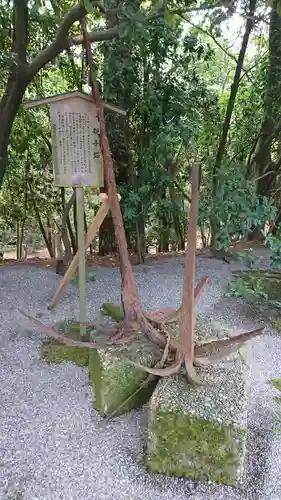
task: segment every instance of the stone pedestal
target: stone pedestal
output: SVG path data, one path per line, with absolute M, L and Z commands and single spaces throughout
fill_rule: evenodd
M 237 486 L 241 484 L 245 451 L 246 435 L 246 413 L 248 385 L 247 380 L 248 369 L 245 362 L 239 356 L 234 360 L 210 367 L 202 374 L 203 386 L 193 386 L 189 385 L 183 375 L 162 379 L 158 384 L 150 401 L 147 450 L 145 461 L 147 466 L 150 471 L 171 475 L 188 477 L 196 480 Z
M 89 361 L 89 373 L 90 385 L 92 386 L 94 395 L 94 407 L 102 416 L 117 415 L 122 414 L 134 408 L 141 407 L 150 397 L 157 383 L 156 379 L 148 384 L 146 382 L 148 375 L 147 373 L 134 367 L 127 359 L 134 360 L 146 366 L 154 366 L 156 362 L 160 359 L 161 354 L 157 348 L 143 337 L 129 344 L 118 347 L 111 347 L 104 349 L 90 350 Z

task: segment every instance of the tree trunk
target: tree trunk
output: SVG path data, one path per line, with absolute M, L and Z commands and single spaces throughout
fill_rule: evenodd
M 29 161 L 28 157 L 25 166 L 25 174 L 24 195 L 24 210 L 23 217 L 21 221 L 21 228 L 19 240 L 19 252 L 20 260 L 24 259 L 23 258 L 23 250 L 24 232 L 24 228 L 27 216 L 28 195 L 28 180 L 29 166 L 30 168 Z
M 49 236 L 47 232 L 44 227 L 40 214 L 40 213 L 36 204 L 36 202 L 33 196 L 32 197 L 32 201 L 34 209 L 35 216 L 38 222 L 39 227 L 44 240 L 50 256 L 50 258 L 54 258 L 53 246 L 51 241 L 49 240 Z
M 21 221 L 21 226 L 19 242 L 19 251 L 20 261 L 23 257 L 23 249 L 24 233 L 25 219 Z
M 166 231 L 167 231 L 167 225 L 165 228 L 166 221 L 164 221 L 163 219 L 159 221 L 159 231 L 160 235 L 159 238 L 158 253 L 167 253 L 169 250 L 169 238 Z
M 180 214 L 180 210 L 176 210 L 177 202 L 179 198 L 174 187 L 174 183 L 176 182 L 177 168 L 177 160 L 170 164 L 170 172 L 172 179 L 172 184 L 169 188 L 170 199 L 173 203 L 173 223 L 176 236 L 177 244 L 177 251 L 185 251 L 185 230 L 184 226 L 181 222 L 179 214 Z M 184 204 L 182 200 L 183 211 L 184 213 Z M 178 153 L 180 153 L 180 149 Z
M 275 163 L 272 159 L 272 149 L 273 143 L 280 134 L 280 116 L 281 94 L 281 17 L 279 13 L 279 0 L 273 0 L 270 17 L 269 38 L 269 61 L 266 86 L 264 96 L 264 116 L 254 156 L 251 162 L 252 170 L 255 176 L 259 178 L 257 182 L 257 194 L 261 197 L 270 195 L 270 191 L 275 187 L 277 173 L 280 168 L 280 158 Z
M 103 76 L 103 98 L 112 102 L 116 101 L 122 107 L 128 111 L 131 107 L 131 90 L 129 86 L 124 87 L 124 81 L 128 81 L 128 67 L 130 60 L 133 47 L 127 44 L 127 46 L 121 39 L 105 44 L 103 48 L 104 59 Z M 120 183 L 129 187 L 131 183 L 131 165 L 129 119 L 129 114 L 125 117 L 117 114 L 107 113 L 105 118 L 108 137 L 111 147 L 111 155 L 112 157 L 117 187 Z M 114 236 L 114 229 L 111 211 L 104 221 L 100 229 L 99 236 L 99 255 L 107 255 L 117 251 L 116 242 Z M 123 4 L 123 0 L 108 0 L 107 4 L 107 8 L 112 10 L 112 14 L 107 17 L 107 28 L 113 28 L 118 22 L 118 10 Z M 140 0 L 131 0 L 130 7 L 138 10 L 140 4 Z M 130 237 L 130 246 L 134 246 L 132 240 Z M 122 196 L 126 197 L 126 192 Z
M 18 262 L 20 259 L 20 224 L 18 220 L 17 219 L 16 228 L 16 256 Z
M 174 226 L 177 242 L 177 250 L 180 251 L 184 251 L 185 249 L 185 240 L 183 231 L 180 223 L 180 219 L 178 213 L 173 213 L 173 218 Z
M 144 264 L 147 254 L 146 250 L 145 231 L 145 226 L 143 214 L 141 205 L 138 210 L 136 226 L 136 231 L 137 253 L 137 263 L 140 264 Z
M 121 294 L 122 302 L 125 314 L 125 319 L 138 319 L 144 332 L 149 334 L 150 330 L 148 323 L 141 310 L 141 305 L 131 262 L 129 256 L 125 232 L 120 205 L 117 195 L 117 190 L 114 169 L 107 135 L 99 89 L 96 79 L 95 68 L 92 56 L 91 47 L 84 18 L 81 22 L 89 64 L 91 69 L 93 98 L 96 102 L 98 115 L 100 123 L 100 131 L 101 149 L 103 154 L 105 175 L 114 226 L 115 235 L 120 259 L 121 287 Z
M 74 232 L 72 226 L 70 218 L 68 216 L 67 223 L 67 228 L 69 233 L 70 241 L 71 241 L 72 253 L 73 255 L 77 253 L 78 247 L 77 248 L 77 243 Z
M 114 229 L 112 215 L 108 214 L 105 218 L 101 226 L 99 234 L 99 255 L 102 256 L 108 255 L 114 252 L 116 252 L 117 249 L 114 234 Z
M 64 275 L 64 259 L 61 236 L 58 230 L 57 230 L 55 234 L 55 245 L 56 269 L 56 274 L 60 275 Z
M 251 31 L 254 23 L 254 16 L 257 0 L 249 0 L 249 9 L 243 37 L 236 68 L 232 84 L 224 121 L 218 149 L 213 169 L 212 184 L 212 193 L 213 201 L 214 203 L 217 196 L 218 196 L 223 183 L 223 179 L 219 179 L 221 171 L 222 162 L 226 151 L 227 139 L 230 127 L 231 120 L 237 94 L 239 86 L 242 69 Z M 211 220 L 211 231 L 212 229 L 211 244 L 212 250 L 216 251 L 217 238 L 219 230 L 219 225 L 220 223 L 214 211 Z
M 69 217 L 69 213 L 74 202 L 74 196 L 71 197 L 67 204 L 66 205 L 65 196 L 65 188 L 61 188 L 61 198 L 63 213 L 62 221 L 61 226 L 61 237 L 64 244 L 65 249 L 64 264 L 66 264 L 70 262 L 72 256 L 71 247 L 71 243 L 70 243 L 67 231 L 67 222 L 70 221 Z
M 163 208 L 161 206 L 160 210 L 159 223 L 159 239 L 158 252 L 160 253 L 167 252 L 169 251 L 170 229 L 170 224 L 167 215 L 167 211 L 163 212 Z M 165 201 L 166 199 L 166 190 L 164 190 L 163 194 L 162 192 L 161 200 Z
M 88 230 L 86 215 L 86 213 L 84 210 L 84 231 L 85 235 L 87 234 Z M 93 253 L 93 247 L 92 242 L 89 246 L 90 254 L 91 256 Z
M 1 131 L 0 136 L 0 186 L 2 185 L 7 166 L 8 154 L 8 147 L 12 126 L 26 89 L 29 82 L 25 74 L 20 75 L 12 74 L 9 79 L 5 92 L 0 103 L 0 127 Z

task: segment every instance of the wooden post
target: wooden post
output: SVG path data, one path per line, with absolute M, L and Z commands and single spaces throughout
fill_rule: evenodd
M 85 248 L 85 253 L 97 232 L 109 210 L 110 206 L 108 198 L 106 194 L 103 192 L 100 196 L 100 200 L 102 203 L 93 221 L 88 230 L 86 237 Z M 49 309 L 53 309 L 56 305 L 59 297 L 66 285 L 70 281 L 74 274 L 78 264 L 78 253 L 76 253 L 65 274 L 59 285 L 57 290 L 54 295 L 48 308 Z M 118 195 L 118 199 L 121 199 L 120 195 Z
M 86 328 L 84 324 L 82 324 L 86 322 L 86 267 L 85 250 L 84 227 L 84 187 L 76 187 L 76 196 L 77 218 L 77 233 L 78 253 L 79 273 L 78 277 L 79 287 L 79 308 L 80 334 L 81 340 L 86 334 Z
M 180 333 L 179 338 L 179 344 L 185 346 L 187 354 L 188 360 L 189 361 L 193 362 L 194 354 L 194 341 L 195 319 L 195 276 L 196 254 L 196 238 L 197 224 L 198 206 L 200 190 L 200 165 L 197 163 L 193 165 L 191 179 L 192 188 L 190 212 L 189 215 L 188 228 L 187 247 L 185 259 L 184 282 L 182 303 L 179 320 Z

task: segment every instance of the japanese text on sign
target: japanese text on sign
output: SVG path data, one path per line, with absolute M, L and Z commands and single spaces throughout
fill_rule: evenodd
M 79 98 L 74 98 L 65 102 L 57 102 L 51 105 L 52 136 L 53 152 L 54 174 L 56 186 L 103 186 L 103 162 L 100 147 L 100 141 L 99 137 L 100 133 L 99 123 L 96 114 L 96 109 L 94 105 Z

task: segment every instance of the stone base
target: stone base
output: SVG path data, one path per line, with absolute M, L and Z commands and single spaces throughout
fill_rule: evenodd
M 87 367 L 89 362 L 89 350 L 85 348 L 74 347 L 52 342 L 44 342 L 41 348 L 41 358 L 48 363 L 52 363 L 56 364 L 68 361 L 72 362 L 80 367 Z
M 247 372 L 245 363 L 239 357 L 235 361 L 211 367 L 202 374 L 203 386 L 190 386 L 182 375 L 160 380 L 150 402 L 147 451 L 145 461 L 149 471 L 171 475 L 188 477 L 197 480 L 234 486 L 241 486 L 245 451 L 246 438 Z
M 89 373 L 90 385 L 92 386 L 94 395 L 94 408 L 99 412 L 101 416 L 120 415 L 132 409 L 140 407 L 149 400 L 158 380 L 153 381 L 149 384 L 144 383 L 148 377 L 147 373 L 134 367 L 127 359 L 130 359 L 151 367 L 159 360 L 161 354 L 159 349 L 145 339 L 141 338 L 128 345 L 124 345 L 119 347 L 112 347 L 105 349 L 90 350 L 89 365 Z
M 69 346 L 60 343 L 54 340 L 42 343 L 40 354 L 43 360 L 49 363 L 61 363 L 66 361 L 70 361 L 80 367 L 87 367 L 89 363 L 89 349 L 85 348 Z M 55 329 L 60 333 L 75 340 L 80 340 L 80 329 L 79 324 L 76 320 L 59 321 L 55 326 Z M 90 333 L 96 328 L 92 327 L 87 327 L 87 331 L 86 340 L 88 340 Z

